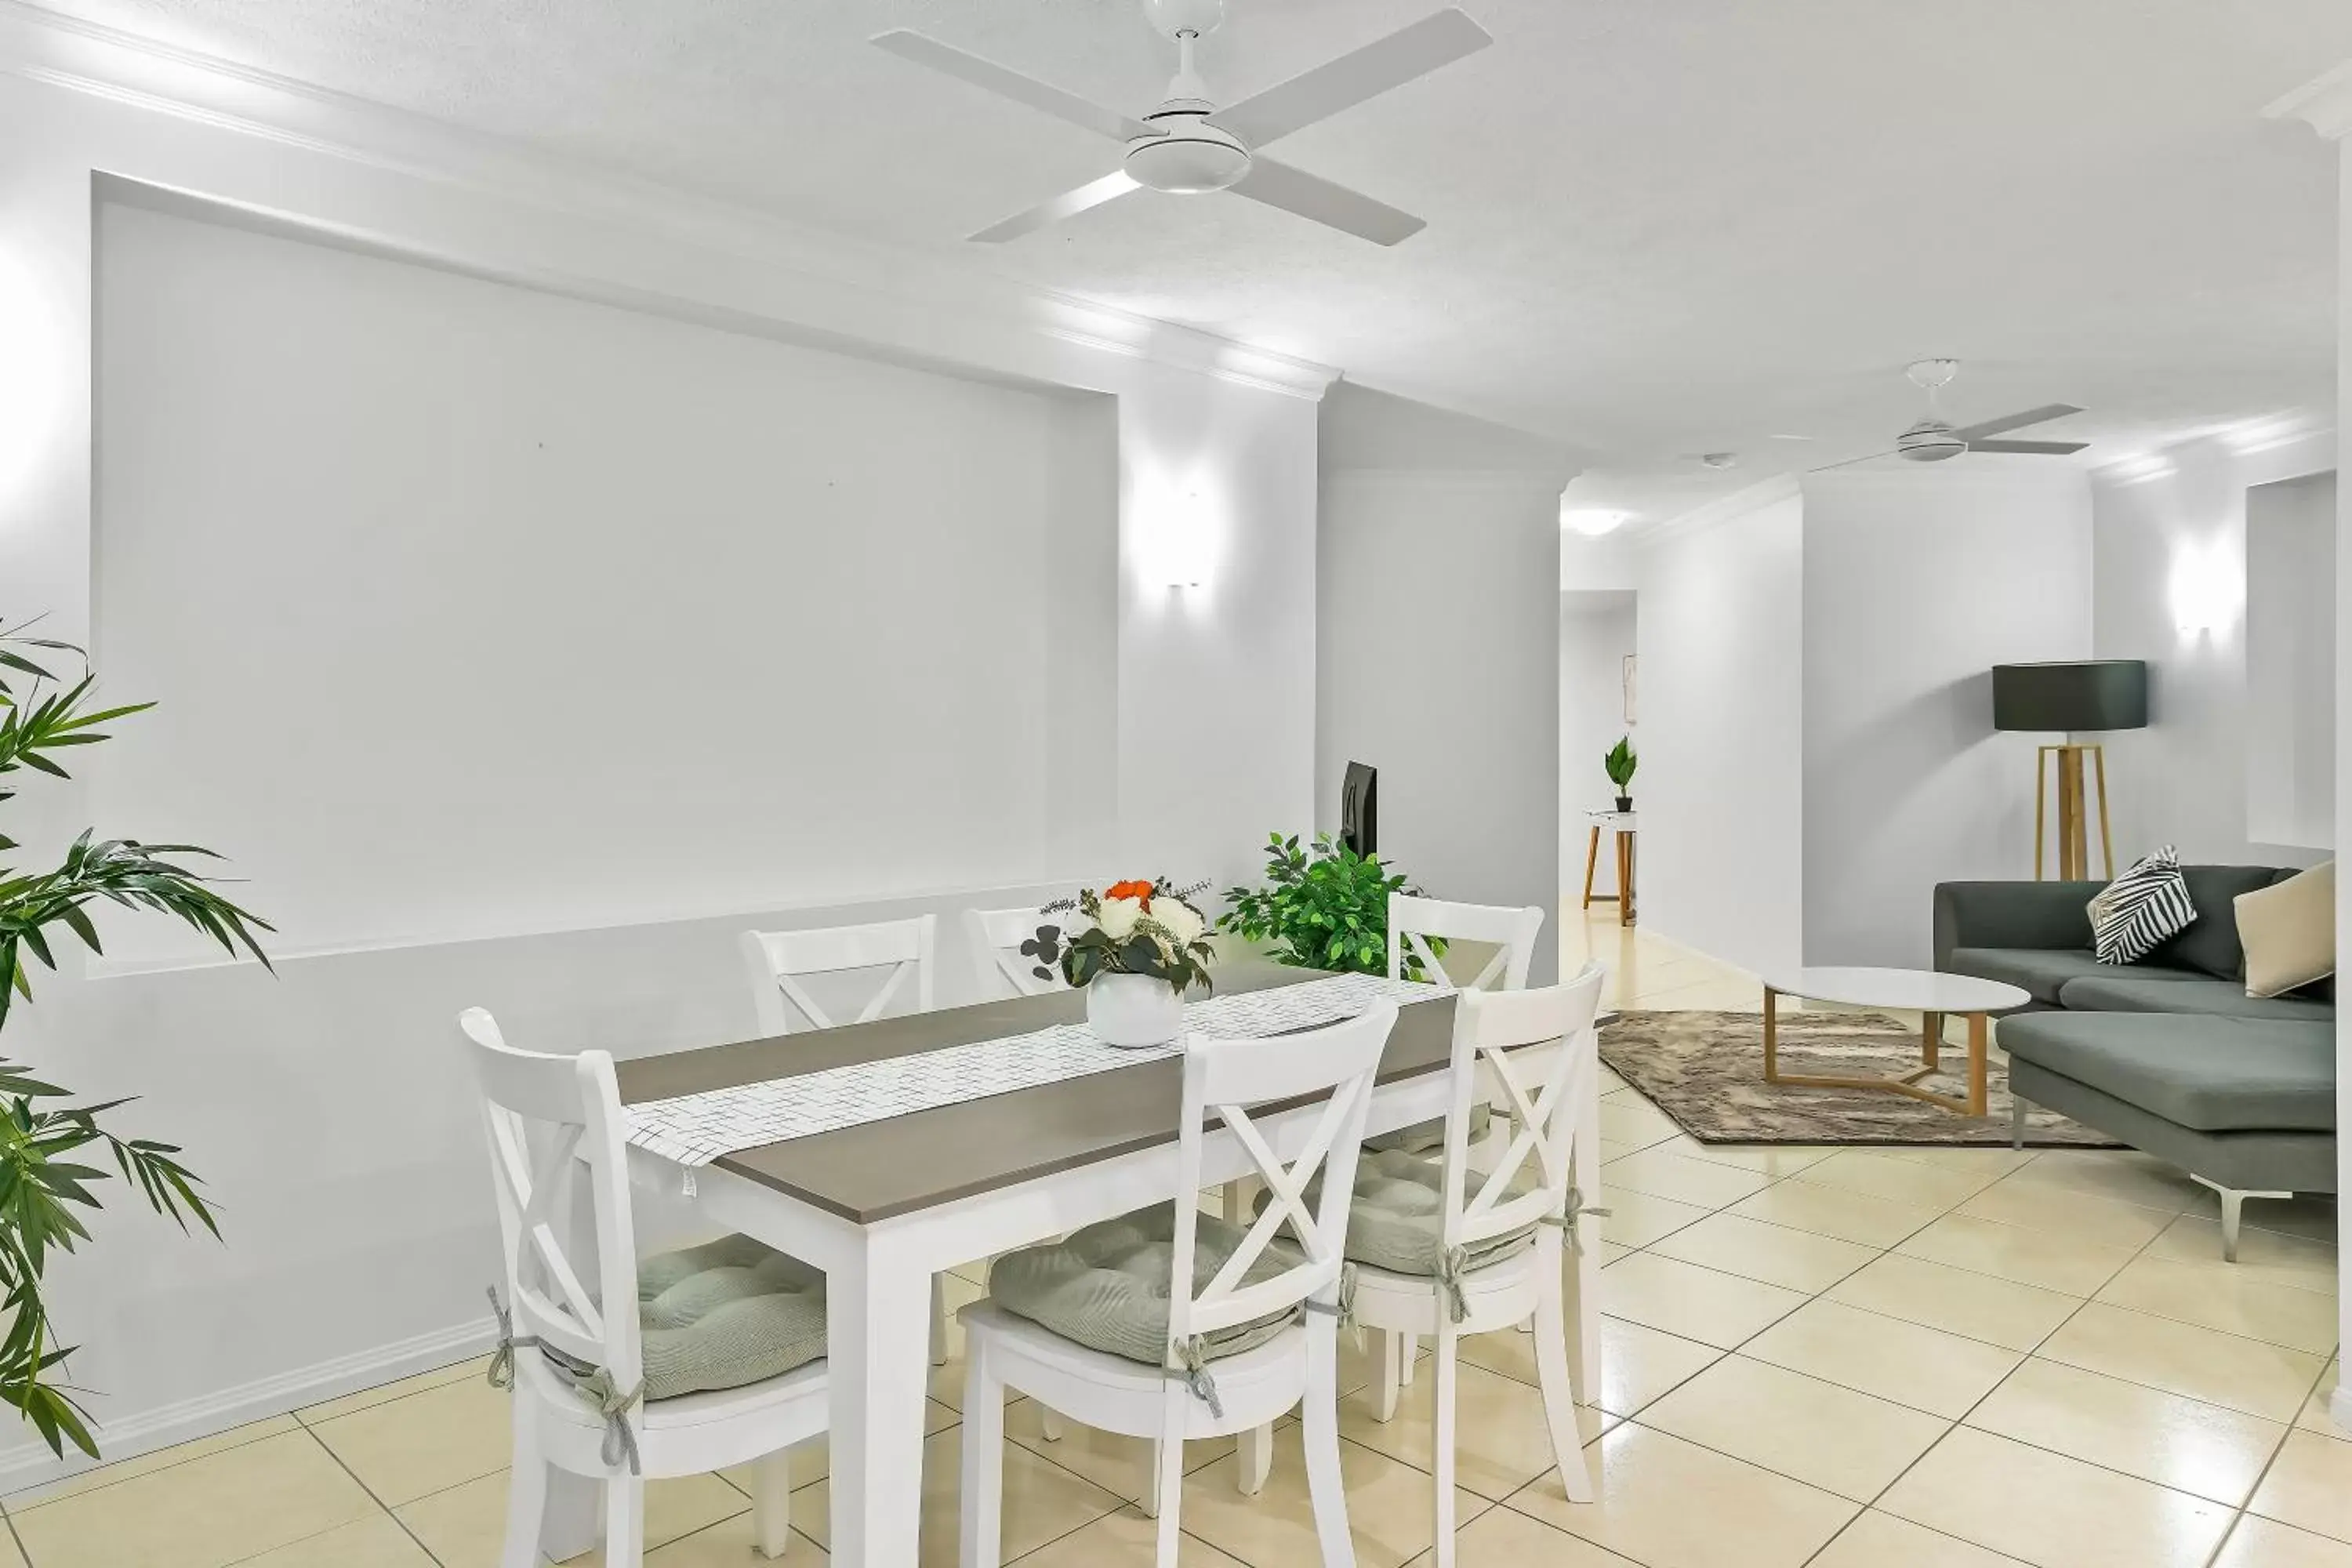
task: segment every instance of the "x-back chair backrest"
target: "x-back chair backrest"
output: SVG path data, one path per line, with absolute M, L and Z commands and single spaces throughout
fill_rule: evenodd
M 561 1057 L 508 1047 L 491 1015 L 475 1007 L 458 1017 L 482 1095 L 515 1334 L 608 1374 L 614 1388 L 625 1393 L 638 1386 L 643 1373 L 633 1224 L 624 1152 L 625 1129 L 611 1056 L 598 1050 Z M 577 1200 L 588 1201 L 597 1256 L 591 1267 L 573 1255 Z
M 973 951 L 975 967 L 986 995 L 1031 996 L 1065 988 L 1059 975 L 1043 979 L 1034 973 L 1040 960 L 1019 952 L 1021 945 L 1034 938 L 1041 928 L 1065 929 L 1063 921 L 1033 907 L 986 910 L 967 909 L 962 916 L 967 939 Z
M 1186 1051 L 1170 1312 L 1171 1358 L 1192 1338 L 1265 1318 L 1311 1300 L 1335 1309 L 1356 1165 L 1377 1067 L 1398 1013 L 1395 1004 L 1382 1001 L 1357 1017 L 1318 1029 L 1260 1039 L 1190 1038 Z M 1239 1247 L 1207 1283 L 1192 1289 L 1202 1161 L 1208 1120 L 1213 1114 L 1240 1142 L 1271 1197 Z M 1304 1099 L 1312 1110 L 1278 1134 L 1278 1148 L 1249 1110 Z M 1304 1257 L 1274 1277 L 1244 1286 L 1243 1280 L 1279 1235 Z M 1318 1201 L 1310 1207 L 1305 1191 L 1319 1172 L 1323 1177 Z
M 789 1013 L 795 1008 L 810 1027 L 831 1027 L 836 1021 L 801 982 L 814 974 L 888 967 L 877 990 L 853 1021 L 862 1023 L 879 1018 L 910 977 L 915 984 L 915 1010 L 929 1011 L 933 1005 L 933 961 L 938 917 L 929 914 L 906 920 L 809 930 L 742 932 L 740 944 L 752 984 L 763 1036 L 784 1035 L 794 1027 Z
M 1501 992 L 1465 992 L 1457 997 L 1451 1060 L 1451 1090 L 1444 1148 L 1443 1211 L 1445 1247 L 1473 1247 L 1544 1220 L 1564 1218 L 1570 1206 L 1578 1103 L 1595 1089 L 1596 1058 L 1591 1036 L 1605 974 L 1598 963 L 1590 965 L 1559 986 Z M 1493 1169 L 1483 1173 L 1469 1169 L 1471 1113 L 1482 1079 L 1506 1112 L 1507 1141 Z M 1536 1082 L 1533 1064 L 1511 1059 L 1514 1050 L 1555 1040 L 1559 1042 Z M 1539 1184 L 1515 1198 L 1509 1184 L 1530 1168 L 1540 1174 Z
M 1428 938 L 1496 945 L 1497 951 L 1465 988 L 1514 990 L 1524 988 L 1545 914 L 1539 906 L 1511 908 L 1458 903 L 1391 893 L 1389 900 L 1387 973 L 1391 978 L 1405 978 L 1407 963 L 1418 960 L 1423 978 L 1442 982 L 1447 975 Z

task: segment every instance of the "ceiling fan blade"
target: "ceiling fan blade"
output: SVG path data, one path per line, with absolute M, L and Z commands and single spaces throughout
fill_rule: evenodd
M 1249 174 L 1229 188 L 1231 192 L 1387 247 L 1394 245 L 1424 228 L 1425 221 L 1351 190 L 1273 160 L 1261 157 L 1254 159 Z
M 1890 448 L 1829 464 L 1818 466 L 1803 471 L 1809 474 L 1827 472 L 1843 468 L 1896 455 L 1897 449 Z
M 1953 434 L 1975 447 L 1979 437 L 1990 437 L 2083 412 L 2078 406 L 2061 404 L 2053 404 L 1979 423 L 1955 430 Z
M 1115 140 L 1126 141 L 1156 133 L 1145 123 L 923 35 L 900 28 L 875 36 L 868 42 L 900 58 L 925 66 Z
M 1139 183 L 1121 170 L 1062 195 L 973 234 L 968 239 L 981 243 L 1003 243 L 1058 222 L 1140 188 Z
M 2088 444 L 2025 440 L 1969 440 L 1969 448 L 1971 452 L 2037 455 L 2070 455 L 2086 449 Z
M 1486 47 L 1493 39 L 1477 23 L 1459 8 L 1449 8 L 1211 114 L 1209 121 L 1254 148 L 1299 130 Z

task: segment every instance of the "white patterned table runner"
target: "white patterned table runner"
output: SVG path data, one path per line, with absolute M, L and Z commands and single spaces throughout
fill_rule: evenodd
M 1181 1037 L 1160 1047 L 1119 1048 L 1107 1046 L 1082 1022 L 625 1107 L 628 1143 L 692 1169 L 733 1152 L 1090 1075 L 1182 1053 Z M 1254 1038 L 1321 1026 L 1358 1016 L 1378 1000 L 1421 1001 L 1451 994 L 1452 987 L 1361 974 L 1345 974 L 1209 999 L 1184 1007 L 1185 1031 L 1231 1038 Z

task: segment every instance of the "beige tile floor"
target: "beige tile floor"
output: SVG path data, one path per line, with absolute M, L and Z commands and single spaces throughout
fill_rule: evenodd
M 2157 1162 L 2126 1152 L 1744 1150 L 1700 1146 L 1612 1078 L 1604 1109 L 1606 1376 L 1597 1406 L 1580 1412 L 1601 1500 L 1568 1504 L 1552 1468 L 1528 1340 L 1509 1333 L 1472 1341 L 1461 1386 L 1460 1559 L 1466 1568 L 2352 1568 L 2352 1437 L 2331 1426 L 2337 1267 L 2332 1205 L 2252 1205 L 2242 1263 L 2221 1264 L 2210 1196 Z M 507 1408 L 470 1362 L 98 1470 L 61 1487 L 5 1500 L 0 1568 L 495 1568 L 505 1489 Z M 1123 1568 L 1150 1562 L 1151 1530 L 1129 1501 L 1141 1470 L 1139 1446 L 1080 1429 L 1050 1445 L 1026 1402 L 1008 1410 L 1007 1557 L 1027 1568 Z M 1393 1424 L 1376 1422 L 1361 1392 L 1365 1360 L 1350 1352 L 1341 1429 L 1351 1521 L 1364 1568 L 1429 1563 L 1431 1378 L 1420 1378 Z M 1295 1429 L 1285 1428 L 1266 1495 L 1235 1494 L 1226 1444 L 1199 1447 L 1182 1502 L 1187 1568 L 1306 1568 L 1317 1560 Z M 1612 966 L 1612 1004 L 1645 1007 L 1753 1008 L 1754 982 L 1705 957 L 1570 910 L 1566 948 Z M 750 1500 L 730 1477 L 659 1483 L 648 1506 L 651 1568 L 751 1568 Z M 922 1499 L 926 1564 L 952 1563 L 961 1368 L 936 1376 Z M 799 1455 L 791 1563 L 822 1565 L 827 1531 L 822 1446 Z

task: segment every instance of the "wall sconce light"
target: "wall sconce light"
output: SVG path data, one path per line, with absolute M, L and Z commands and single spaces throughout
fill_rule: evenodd
M 1209 516 L 1197 489 L 1187 489 L 1180 500 L 1171 497 L 1161 506 L 1155 550 L 1158 581 L 1168 588 L 1200 588 L 1206 577 L 1210 552 Z
M 2243 563 L 2221 542 L 2203 545 L 2185 544 L 2179 549 L 2168 578 L 2168 597 L 2177 629 L 2185 637 L 2221 633 L 2234 624 L 2244 599 Z

